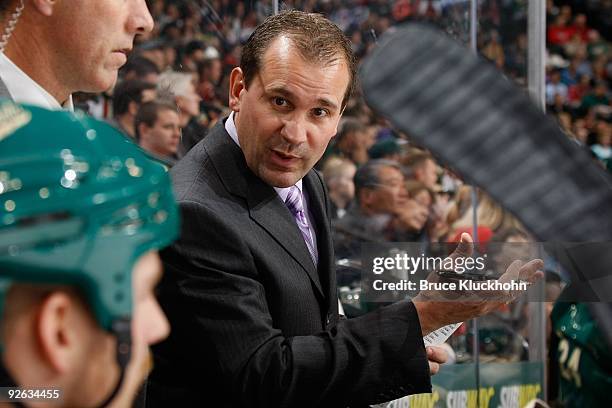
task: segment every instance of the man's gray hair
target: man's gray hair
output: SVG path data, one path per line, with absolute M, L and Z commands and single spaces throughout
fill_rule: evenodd
M 167 98 L 169 99 L 178 96 L 186 96 L 189 90 L 190 83 L 192 85 L 193 78 L 191 74 L 187 73 L 171 71 L 168 71 L 161 74 L 159 78 L 158 87 L 159 94 L 162 99 Z

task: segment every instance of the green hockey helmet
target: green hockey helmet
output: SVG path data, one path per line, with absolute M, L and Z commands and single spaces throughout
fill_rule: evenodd
M 49 111 L 35 107 L 18 105 L 6 100 L 0 100 L 0 320 L 6 292 L 14 282 L 73 285 L 81 289 L 101 327 L 112 332 L 115 322 L 130 320 L 132 315 L 132 269 L 135 262 L 145 252 L 166 246 L 176 238 L 178 231 L 178 212 L 173 196 L 169 177 L 164 167 L 148 158 L 143 151 L 110 125 L 78 113 L 62 111 Z

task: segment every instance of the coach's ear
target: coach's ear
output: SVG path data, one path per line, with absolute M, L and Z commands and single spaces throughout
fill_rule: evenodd
M 59 1 L 62 1 L 60 0 L 32 0 L 35 9 L 42 14 L 46 16 L 51 16 L 53 13 L 54 8 Z
M 233 111 L 238 112 L 240 111 L 241 97 L 242 93 L 246 91 L 245 79 L 242 71 L 240 67 L 235 67 L 231 72 L 230 76 L 229 97 L 229 106 Z

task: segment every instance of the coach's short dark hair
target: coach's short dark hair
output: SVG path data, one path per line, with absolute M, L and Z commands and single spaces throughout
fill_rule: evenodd
M 282 12 L 276 15 L 268 17 L 257 27 L 243 47 L 240 65 L 245 78 L 245 83 L 247 87 L 258 72 L 261 66 L 261 59 L 265 52 L 273 41 L 283 35 L 289 37 L 300 55 L 306 60 L 315 63 L 329 64 L 343 59 L 348 66 L 349 74 L 349 83 L 342 102 L 342 108 L 346 105 L 353 90 L 356 74 L 356 62 L 352 50 L 350 42 L 339 27 L 319 14 L 293 10 Z

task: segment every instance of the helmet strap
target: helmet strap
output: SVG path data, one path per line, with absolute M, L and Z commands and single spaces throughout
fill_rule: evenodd
M 113 322 L 112 327 L 112 331 L 117 340 L 116 359 L 120 369 L 120 376 L 113 390 L 105 400 L 99 405 L 101 408 L 108 406 L 117 395 L 123 383 L 125 373 L 131 354 L 131 319 L 118 319 Z

